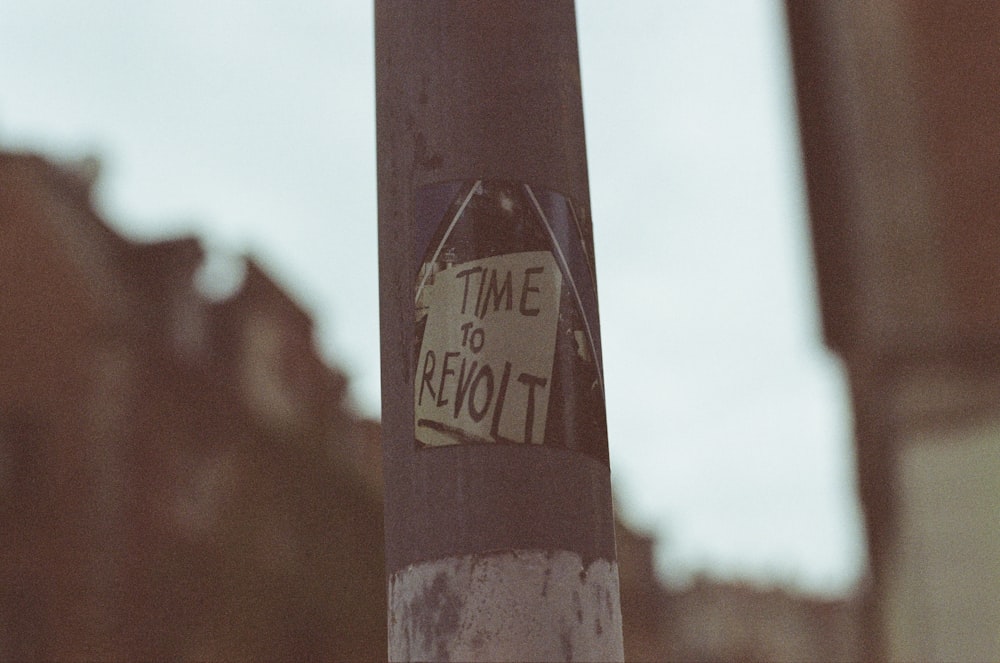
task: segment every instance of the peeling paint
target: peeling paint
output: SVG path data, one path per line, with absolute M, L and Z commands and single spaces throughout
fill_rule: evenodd
M 554 660 L 623 661 L 617 563 L 598 558 L 585 566 L 580 556 L 574 552 L 518 550 L 476 555 L 465 555 L 412 565 L 390 576 L 389 658 L 393 661 L 416 660 L 458 661 L 550 661 Z

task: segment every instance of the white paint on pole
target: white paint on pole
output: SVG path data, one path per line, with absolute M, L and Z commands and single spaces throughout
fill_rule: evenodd
M 574 552 L 533 550 L 459 556 L 410 565 L 390 577 L 389 599 L 394 608 L 389 626 L 390 661 L 622 661 L 623 657 L 617 563 L 597 558 L 585 566 L 581 557 Z

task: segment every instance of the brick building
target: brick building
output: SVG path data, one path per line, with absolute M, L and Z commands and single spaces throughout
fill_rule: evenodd
M 0 531 L 0 650 L 5 658 L 88 659 L 381 658 L 385 652 L 381 510 L 377 467 L 377 425 L 358 418 L 344 402 L 346 380 L 316 355 L 310 317 L 256 265 L 249 262 L 241 289 L 225 301 L 212 301 L 199 292 L 194 279 L 205 255 L 197 239 L 185 238 L 148 244 L 131 242 L 112 231 L 93 210 L 86 169 L 60 167 L 32 155 L 0 154 Z

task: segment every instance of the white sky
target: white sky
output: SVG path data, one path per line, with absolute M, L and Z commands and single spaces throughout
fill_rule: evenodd
M 849 414 L 840 366 L 820 346 L 780 4 L 763 0 L 577 1 L 614 482 L 628 519 L 657 533 L 661 570 L 680 581 L 694 573 L 796 584 L 809 591 L 836 592 L 850 587 L 862 572 L 863 548 L 854 493 Z M 0 147 L 37 149 L 59 157 L 97 153 L 105 165 L 99 201 L 123 232 L 146 239 L 194 231 L 222 251 L 254 253 L 315 316 L 324 354 L 350 372 L 360 409 L 377 415 L 379 392 L 375 156 L 372 9 L 367 1 L 193 0 L 0 0 Z

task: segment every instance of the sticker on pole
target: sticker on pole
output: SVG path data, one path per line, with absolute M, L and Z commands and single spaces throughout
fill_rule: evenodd
M 422 257 L 415 278 L 414 403 L 415 440 L 419 449 L 464 444 L 547 445 L 577 450 L 607 462 L 607 437 L 590 230 L 579 210 L 560 194 L 536 191 L 526 185 L 504 181 L 481 180 L 433 185 L 419 190 L 416 202 L 418 251 Z

